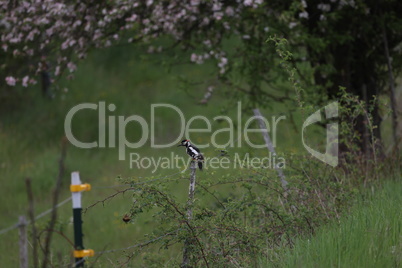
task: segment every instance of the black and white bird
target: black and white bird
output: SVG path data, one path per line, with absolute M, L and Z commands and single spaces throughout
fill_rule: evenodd
M 202 161 L 204 161 L 204 158 L 200 151 L 197 147 L 192 144 L 191 144 L 189 140 L 184 140 L 177 146 L 184 146 L 186 147 L 186 151 L 189 156 L 193 158 L 192 159 L 197 161 L 199 169 L 202 170 L 202 165 L 203 167 Z

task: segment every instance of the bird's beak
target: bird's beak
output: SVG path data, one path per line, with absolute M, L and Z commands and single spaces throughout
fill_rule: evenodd
M 181 144 L 179 144 L 177 147 L 184 146 Z

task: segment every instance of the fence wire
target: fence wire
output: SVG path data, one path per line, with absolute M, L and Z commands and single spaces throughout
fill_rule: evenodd
M 150 183 L 168 178 L 169 178 L 182 173 L 187 170 L 185 169 L 187 168 L 183 169 L 183 170 L 170 175 L 141 182 L 126 184 L 115 185 L 109 186 L 96 186 L 91 188 L 94 189 L 102 189 L 113 188 L 128 187 L 132 187 L 136 185 L 147 184 L 145 183 Z M 0 231 L 0 235 L 4 234 L 19 227 L 19 223 L 15 224 L 1 230 Z M 52 212 L 53 208 L 51 208 L 41 213 L 35 217 L 35 221 L 43 217 Z M 72 197 L 70 196 L 56 205 L 56 208 L 61 207 L 72 199 Z M 28 220 L 27 224 L 31 224 L 30 220 L 29 222 Z
M 165 234 L 155 238 L 136 244 L 123 248 L 106 250 L 102 251 L 95 251 L 95 255 L 99 255 L 98 257 L 102 256 L 104 254 L 110 253 L 127 250 L 139 247 L 145 246 L 151 243 L 155 242 L 164 238 L 168 236 L 176 233 L 181 230 L 183 229 L 181 228 L 177 228 L 177 229 Z M 82 263 L 89 259 L 86 257 L 74 263 L 75 266 Z M 92 262 L 92 264 L 96 263 L 97 259 L 96 258 L 95 262 Z
M 0 230 L 0 235 L 1 235 L 19 227 L 21 225 L 18 223 L 15 224 L 2 230 Z M 51 208 L 41 213 L 35 217 L 35 220 L 37 220 L 45 216 L 53 211 L 53 208 Z M 62 206 L 68 202 L 73 198 L 70 196 L 56 205 L 56 209 L 57 208 Z M 31 221 L 27 221 L 27 225 L 32 223 L 31 222 Z
M 162 239 L 166 237 L 176 233 L 182 229 L 183 228 L 178 228 L 178 229 L 160 236 L 156 238 L 133 245 L 129 246 L 125 248 L 114 249 L 102 251 L 96 252 L 94 253 L 99 254 L 103 254 L 115 252 L 120 251 L 128 250 L 134 248 L 145 246 L 149 244 Z
M 169 178 L 177 175 L 182 173 L 187 170 L 185 168 L 184 170 L 163 177 L 152 179 L 146 181 L 133 183 L 122 184 L 118 185 L 106 186 L 95 186 L 91 188 L 94 189 L 102 189 L 113 188 L 128 187 L 132 187 L 136 185 L 138 185 L 150 183 L 161 180 Z
M 178 229 L 155 238 L 123 248 L 113 249 L 96 252 L 95 253 L 100 256 L 104 254 L 122 251 L 131 249 L 145 246 L 162 239 L 168 236 L 172 235 L 176 233 L 176 234 L 183 228 L 178 228 Z M 128 187 L 132 188 L 133 186 L 138 185 L 150 183 L 157 181 L 163 180 L 180 174 L 186 171 L 188 169 L 186 168 L 181 171 L 162 177 L 134 183 L 108 186 L 96 186 L 91 189 L 102 189 L 113 188 Z M 21 225 L 18 223 L 15 224 L 1 230 L 0 231 L 0 235 L 1 235 L 18 228 Z M 35 221 L 38 220 L 52 212 L 53 208 L 44 211 L 35 217 Z M 70 201 L 73 198 L 70 196 L 62 201 L 55 206 L 58 208 L 64 205 Z M 79 261 L 75 263 L 75 266 L 84 262 L 86 258 L 84 258 Z M 27 221 L 27 225 L 31 224 L 31 221 Z

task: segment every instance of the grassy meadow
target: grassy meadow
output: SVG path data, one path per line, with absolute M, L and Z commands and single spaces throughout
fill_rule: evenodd
M 0 149 L 0 179 L 2 183 L 0 209 L 2 217 L 0 230 L 16 223 L 19 215 L 26 214 L 28 204 L 24 178 L 31 177 L 34 194 L 36 214 L 51 208 L 51 198 L 58 172 L 58 160 L 60 156 L 60 141 L 64 135 L 64 122 L 66 115 L 71 108 L 80 103 L 98 103 L 114 104 L 116 108 L 115 112 L 107 111 L 107 116 L 124 116 L 139 115 L 149 121 L 151 104 L 160 103 L 168 103 L 176 106 L 182 110 L 187 120 L 194 115 L 202 115 L 214 122 L 213 129 L 226 128 L 227 124 L 211 120 L 216 116 L 226 114 L 236 119 L 236 103 L 227 99 L 224 92 L 217 91 L 208 106 L 198 105 L 198 101 L 203 97 L 206 88 L 205 84 L 190 86 L 182 82 L 183 75 L 195 83 L 201 82 L 210 76 L 212 66 L 181 65 L 172 67 L 161 64 L 156 60 L 159 56 L 146 54 L 141 48 L 116 48 L 93 52 L 87 59 L 81 62 L 73 80 L 62 79 L 54 89 L 55 95 L 53 100 L 43 99 L 40 94 L 40 88 L 16 88 L 18 94 L 0 109 L 0 135 L 2 142 Z M 83 182 L 92 183 L 93 190 L 83 194 L 83 208 L 114 193 L 116 189 L 106 187 L 122 183 L 115 179 L 120 176 L 124 178 L 135 177 L 142 181 L 151 176 L 160 177 L 176 173 L 183 169 L 159 169 L 152 173 L 152 169 L 144 169 L 130 168 L 128 154 L 132 152 L 149 157 L 169 156 L 173 154 L 185 157 L 184 148 L 151 149 L 148 141 L 146 145 L 137 149 L 127 149 L 126 160 L 118 160 L 118 148 L 104 148 L 82 149 L 68 145 L 60 202 L 70 196 L 69 188 L 71 171 L 79 171 Z M 127 193 L 88 211 L 84 216 L 85 247 L 98 251 L 125 247 L 142 241 L 145 234 L 152 231 L 152 219 L 141 219 L 133 224 L 125 224 L 121 219 L 130 208 L 131 196 Z M 88 111 L 75 114 L 72 125 L 73 132 L 77 139 L 84 142 L 96 141 L 98 137 L 98 111 Z M 156 112 L 156 143 L 170 142 L 178 138 L 179 119 L 175 111 L 161 110 Z M 0 255 L 2 267 L 14 267 L 18 262 L 18 231 L 14 230 L 0 236 L 0 250 L 8 253 Z M 300 141 L 292 136 L 295 128 L 288 122 L 282 121 L 278 130 L 277 144 L 281 151 L 293 151 L 300 147 Z M 71 202 L 59 208 L 58 228 L 62 229 L 69 238 L 73 239 Z M 52 260 L 61 257 L 65 263 L 73 247 L 63 238 L 54 234 Z M 126 134 L 128 140 L 135 141 L 140 138 L 141 131 L 135 123 L 127 125 Z M 116 252 L 101 257 L 96 267 L 111 267 L 108 258 L 116 260 L 123 252 Z M 264 115 L 268 117 L 286 114 L 286 106 L 279 105 L 266 110 Z M 172 190 L 185 200 L 188 186 L 187 182 L 183 181 Z M 249 152 L 253 155 L 264 155 L 267 150 L 252 151 L 246 146 L 228 151 L 242 153 Z M 230 169 L 200 172 L 199 178 L 213 174 L 230 174 L 235 171 Z M 196 145 L 209 139 L 208 134 L 195 134 L 191 139 Z M 214 147 L 202 150 L 206 156 L 219 155 Z M 49 216 L 40 219 L 37 224 L 40 229 L 48 224 Z M 250 134 L 256 142 L 262 143 L 262 138 L 258 134 Z M 195 121 L 192 128 L 204 128 L 205 124 Z M 224 143 L 228 137 L 223 134 L 216 138 Z M 251 116 L 251 112 L 242 114 L 245 121 Z M 181 254 L 181 251 L 165 253 L 169 256 Z
M 227 115 L 235 120 L 237 113 L 237 101 L 229 99 L 224 90 L 217 87 L 211 100 L 207 105 L 198 105 L 203 97 L 214 66 L 208 65 L 171 65 L 156 61 L 168 55 L 149 55 L 142 48 L 116 47 L 91 53 L 79 66 L 73 80 L 62 79 L 58 81 L 53 100 L 41 98 L 40 88 L 17 88 L 18 93 L 0 108 L 0 180 L 2 184 L 0 192 L 0 210 L 2 217 L 0 230 L 16 223 L 19 215 L 25 215 L 28 207 L 24 178 L 32 178 L 36 214 L 49 209 L 52 203 L 52 193 L 58 173 L 58 160 L 60 156 L 60 142 L 64 134 L 64 120 L 69 110 L 79 103 L 114 104 L 116 109 L 112 111 L 106 110 L 106 118 L 113 117 L 118 121 L 118 116 L 140 115 L 149 123 L 151 114 L 151 104 L 166 103 L 177 106 L 184 113 L 186 120 L 196 115 L 202 115 L 211 120 L 213 130 L 230 127 L 227 123 L 213 120 L 214 116 Z M 298 241 L 294 250 L 284 254 L 288 267 L 329 267 L 346 267 L 351 265 L 331 255 L 331 247 L 342 247 L 343 252 L 377 252 L 386 259 L 387 250 L 400 250 L 401 218 L 397 216 L 397 207 L 390 204 L 401 201 L 396 192 L 401 190 L 399 181 L 394 187 L 388 186 L 369 202 L 378 202 L 364 209 L 364 202 L 358 205 L 353 215 L 341 221 L 341 228 L 349 228 L 340 236 L 335 224 L 325 227 L 308 244 L 303 240 Z M 108 188 L 122 183 L 117 178 L 135 178 L 139 181 L 167 176 L 180 172 L 185 167 L 166 169 L 140 169 L 130 166 L 129 153 L 136 153 L 144 157 L 169 157 L 173 154 L 185 157 L 183 148 L 172 147 L 159 149 L 151 148 L 149 140 L 140 148 L 126 150 L 126 160 L 119 160 L 118 148 L 102 148 L 82 149 L 68 145 L 60 201 L 69 197 L 70 172 L 79 171 L 83 182 L 91 183 L 93 190 L 83 193 L 83 209 L 123 188 Z M 83 216 L 84 226 L 84 246 L 96 252 L 123 248 L 143 242 L 156 226 L 151 217 L 140 218 L 126 225 L 121 219 L 128 212 L 133 201 L 132 195 L 128 192 L 87 210 Z M 288 107 L 296 103 L 271 104 L 260 111 L 267 117 L 285 115 L 286 119 L 280 122 L 276 134 L 276 149 L 279 154 L 306 153 L 302 145 L 300 132 L 303 114 L 294 113 L 291 120 Z M 157 144 L 175 141 L 180 134 L 177 112 L 161 109 L 156 112 L 155 137 Z M 82 142 L 98 141 L 98 110 L 76 113 L 72 126 L 73 134 Z M 0 235 L 0 267 L 18 267 L 18 233 L 16 229 Z M 68 240 L 54 233 L 51 260 L 55 267 L 67 267 L 73 248 Z M 62 231 L 69 239 L 73 240 L 71 201 L 58 210 L 57 229 Z M 124 261 L 125 251 L 118 251 L 103 254 L 88 261 L 97 260 L 95 267 L 118 267 L 119 261 Z M 181 245 L 176 245 L 168 250 L 151 247 L 152 251 L 169 267 L 182 256 Z M 187 171 L 176 176 L 184 178 L 170 186 L 169 191 L 185 202 L 188 190 Z M 222 176 L 234 176 L 242 171 L 231 169 L 206 170 L 197 173 L 197 180 Z M 248 153 L 252 156 L 265 156 L 267 149 L 253 150 L 243 142 L 242 148 L 227 148 L 230 155 L 237 153 L 243 156 Z M 326 140 L 322 129 L 312 128 L 307 136 L 313 147 L 322 146 Z M 127 125 L 125 136 L 132 142 L 139 140 L 142 133 L 137 123 Z M 146 254 L 131 259 L 128 267 L 151 267 Z M 210 137 L 209 133 L 196 133 L 190 139 L 196 144 L 205 143 Z M 210 157 L 220 155 L 216 148 L 207 148 L 202 150 L 205 156 Z M 374 248 L 377 234 L 388 242 L 380 249 Z M 44 229 L 49 220 L 48 215 L 37 222 L 38 229 Z M 249 135 L 255 143 L 262 144 L 263 140 L 259 133 L 253 133 Z M 252 115 L 252 111 L 242 111 L 242 125 Z M 203 121 L 194 121 L 191 128 L 205 128 Z M 315 255 L 327 254 L 326 260 L 317 264 Z M 228 134 L 217 135 L 217 140 L 223 143 L 228 139 Z M 219 196 L 228 195 L 232 189 L 222 187 Z M 359 234 L 354 228 L 367 223 L 364 227 Z M 363 267 L 361 262 L 356 259 L 352 266 Z M 361 238 L 351 244 L 351 235 Z M 388 264 L 387 260 L 381 260 L 380 264 Z M 394 243 L 399 234 L 399 245 Z M 271 170 L 272 178 L 276 179 L 275 173 Z M 183 83 L 183 77 L 191 80 Z M 319 254 L 320 249 L 327 251 Z M 363 232 L 369 229 L 373 232 Z
M 402 264 L 402 238 L 401 234 L 402 228 L 402 215 L 398 204 L 402 204 L 402 186 L 400 181 L 389 181 L 377 190 L 373 188 L 362 196 L 348 213 L 338 222 L 333 222 L 323 227 L 313 236 L 299 239 L 295 242 L 294 249 L 285 251 L 281 256 L 281 261 L 279 267 L 376 267 L 400 267 Z M 265 263 L 261 266 L 269 266 L 269 264 Z

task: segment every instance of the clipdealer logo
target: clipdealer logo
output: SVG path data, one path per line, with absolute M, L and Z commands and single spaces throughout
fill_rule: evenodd
M 327 124 L 326 129 L 326 149 L 325 153 L 321 153 L 315 150 L 308 146 L 305 142 L 304 135 L 304 131 L 306 127 L 315 123 L 321 121 L 321 109 L 316 111 L 305 120 L 302 127 L 302 141 L 303 145 L 308 152 L 315 157 L 321 161 L 325 163 L 334 167 L 338 166 L 339 152 L 338 138 L 339 134 L 339 127 L 338 123 L 331 123 Z M 333 102 L 324 107 L 326 119 L 332 119 L 338 117 L 338 102 Z
M 197 115 L 190 118 L 186 121 L 184 114 L 179 108 L 173 105 L 163 103 L 150 105 L 150 125 L 141 115 L 132 115 L 128 116 L 109 114 L 117 109 L 114 104 L 110 104 L 106 107 L 106 102 L 99 102 L 98 104 L 90 103 L 84 103 L 76 105 L 67 113 L 64 124 L 65 132 L 68 139 L 74 146 L 85 149 L 96 148 L 118 148 L 119 160 L 126 160 L 126 148 L 136 149 L 145 145 L 149 139 L 151 148 L 166 148 L 175 146 L 185 137 L 191 139 L 191 133 L 210 133 L 210 139 L 208 143 L 202 144 L 197 144 L 197 148 L 207 148 L 211 147 L 218 148 L 236 147 L 240 148 L 244 142 L 249 146 L 256 149 L 265 148 L 265 144 L 254 144 L 249 137 L 249 133 L 262 132 L 271 132 L 274 146 L 276 146 L 277 134 L 277 128 L 280 121 L 287 118 L 283 115 L 278 117 L 274 116 L 271 119 L 271 123 L 264 117 L 262 118 L 267 126 L 267 130 L 255 129 L 250 128 L 251 123 L 257 119 L 257 116 L 252 116 L 245 121 L 244 127 L 242 127 L 241 102 L 238 103 L 237 114 L 237 128 L 232 120 L 229 116 L 220 115 L 210 119 L 202 115 Z M 166 144 L 156 144 L 156 126 L 157 118 L 156 113 L 158 109 L 169 109 L 177 113 L 180 124 L 179 132 L 175 140 Z M 98 141 L 84 142 L 78 140 L 73 133 L 72 128 L 72 122 L 75 116 L 79 116 L 79 113 L 87 112 L 91 110 L 98 111 Z M 139 124 L 141 131 L 141 138 L 135 142 L 128 141 L 126 134 L 126 129 L 129 123 L 135 123 Z M 213 131 L 211 121 L 226 121 L 229 127 L 218 129 Z M 219 144 L 217 140 L 217 135 L 221 133 L 228 133 L 229 138 L 225 144 Z M 206 128 L 200 129 L 195 129 L 191 126 L 196 120 L 206 123 Z M 106 142 L 106 133 L 108 133 L 108 142 Z
M 282 120 L 286 119 L 285 115 L 277 116 L 272 116 L 270 121 L 265 117 L 253 116 L 249 117 L 243 124 L 243 118 L 241 112 L 241 102 L 238 102 L 236 120 L 224 115 L 215 116 L 212 120 L 202 115 L 197 115 L 190 118 L 186 119 L 183 112 L 176 106 L 164 103 L 150 104 L 150 122 L 148 123 L 142 116 L 134 114 L 129 116 L 119 115 L 115 115 L 116 105 L 111 103 L 107 105 L 102 101 L 98 103 L 82 103 L 75 106 L 70 109 L 66 116 L 64 124 L 66 136 L 72 145 L 82 149 L 99 148 L 118 148 L 118 160 L 126 160 L 126 152 L 127 148 L 134 149 L 140 148 L 148 142 L 151 148 L 167 148 L 175 146 L 185 137 L 191 139 L 191 133 L 207 133 L 210 137 L 207 143 L 201 144 L 197 143 L 197 147 L 201 148 L 231 148 L 235 147 L 240 148 L 244 144 L 256 149 L 266 148 L 266 144 L 254 144 L 249 137 L 250 133 L 265 132 L 270 133 L 272 141 L 273 147 L 276 147 L 278 126 Z M 309 126 L 322 120 L 320 108 L 307 118 L 303 124 L 301 137 L 303 145 L 309 153 L 321 161 L 334 167 L 338 165 L 338 123 L 327 124 L 326 153 L 321 153 L 306 145 L 304 131 Z M 72 120 L 81 113 L 97 111 L 98 117 L 98 139 L 91 142 L 84 142 L 77 139 L 72 130 Z M 169 143 L 159 145 L 156 141 L 156 133 L 157 112 L 161 113 L 166 111 L 167 108 L 177 114 L 180 125 L 176 139 Z M 135 142 L 129 141 L 126 136 L 126 129 L 129 124 L 138 124 L 141 137 Z M 338 115 L 338 103 L 334 102 L 324 107 L 325 113 L 327 119 L 336 118 Z M 257 119 L 263 120 L 267 129 L 253 129 L 249 126 Z M 223 121 L 227 122 L 228 127 L 212 131 L 212 123 L 216 121 Z M 228 140 L 223 144 L 217 143 L 217 135 L 222 133 L 227 133 Z M 200 129 L 191 128 L 195 121 L 202 121 L 207 127 Z M 130 154 L 130 164 L 134 160 L 138 162 L 137 154 Z

